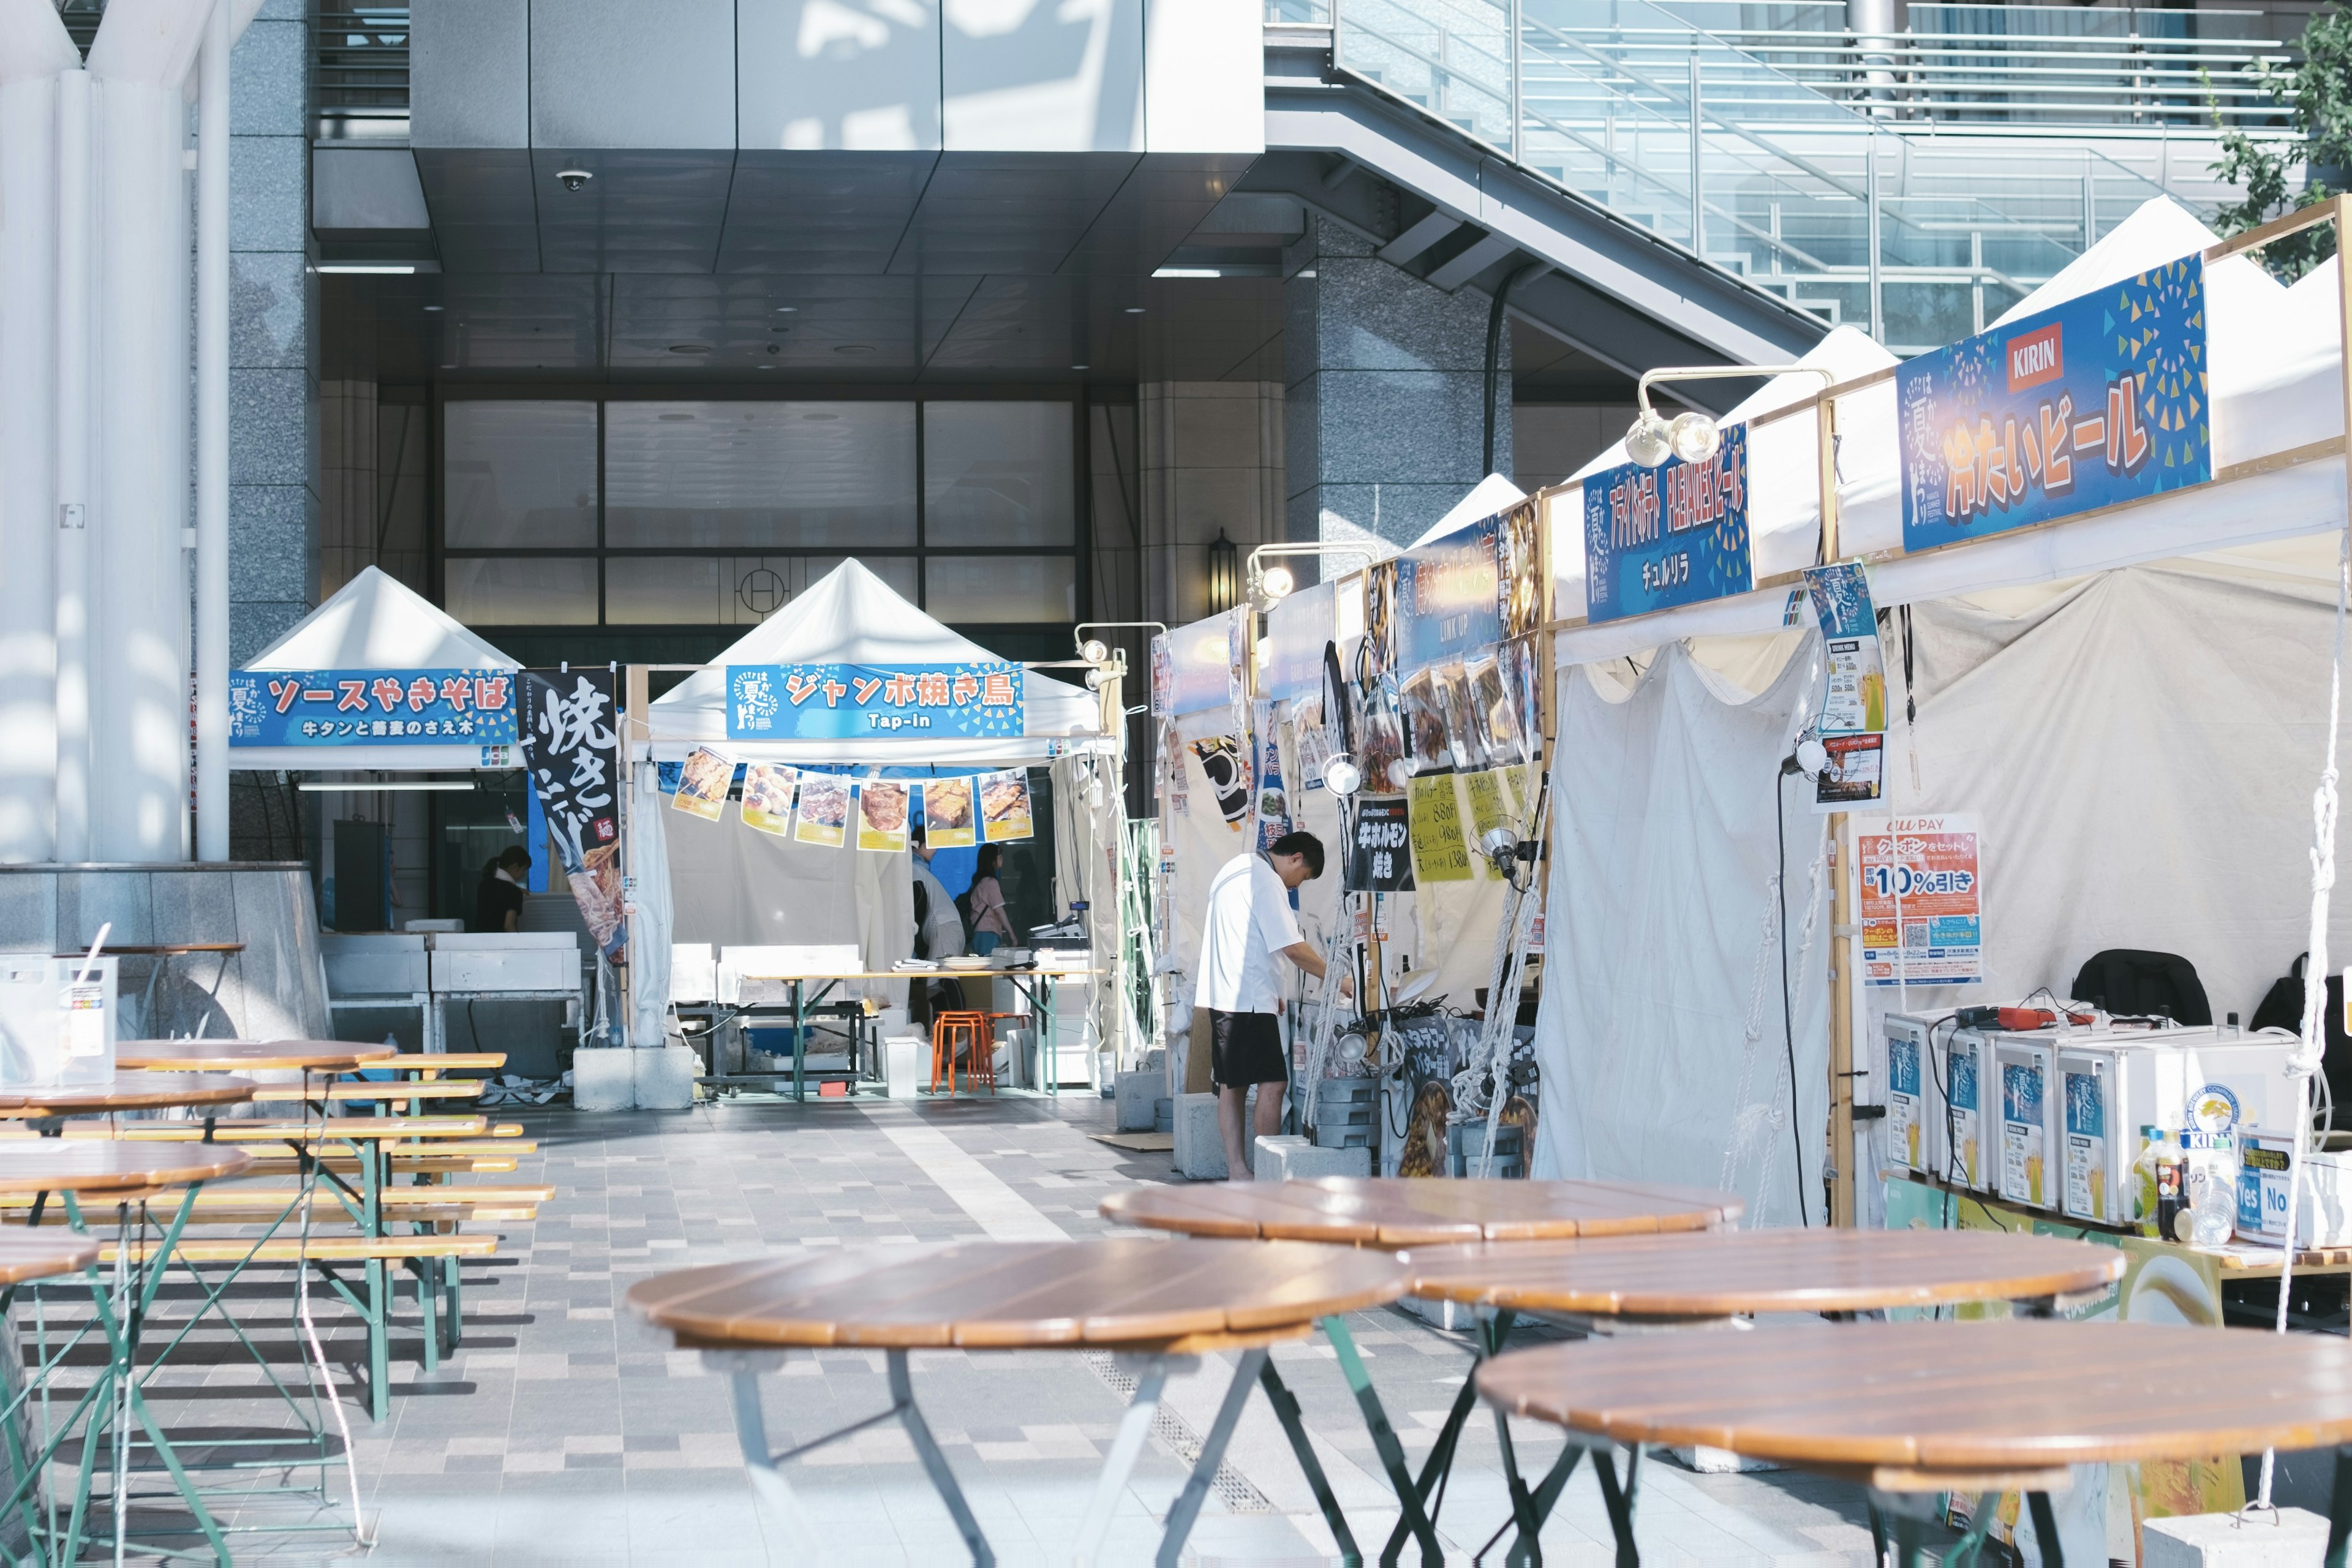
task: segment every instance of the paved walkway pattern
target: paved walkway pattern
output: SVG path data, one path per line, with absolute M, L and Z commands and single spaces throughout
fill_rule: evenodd
M 468 1268 L 467 1346 L 430 1377 L 417 1371 L 413 1302 L 395 1343 L 394 1413 L 381 1427 L 351 1410 L 361 1488 L 381 1563 L 750 1566 L 792 1561 L 780 1532 L 760 1515 L 741 1468 L 723 1382 L 626 1311 L 624 1292 L 645 1275 L 797 1246 L 888 1245 L 981 1236 L 1023 1239 L 1105 1233 L 1096 1205 L 1124 1184 L 1172 1180 L 1168 1155 L 1121 1152 L 1087 1136 L 1110 1127 L 1108 1102 L 1075 1096 L 939 1103 L 715 1107 L 673 1114 L 529 1113 L 541 1150 L 516 1176 L 559 1189 L 535 1224 L 509 1226 L 499 1257 Z M 912 1375 L 930 1422 L 1003 1563 L 1063 1563 L 1129 1386 L 1105 1355 L 916 1352 Z M 1645 1467 L 1640 1530 L 1648 1562 L 1864 1565 L 1870 1539 L 1852 1490 L 1784 1475 L 1699 1475 L 1663 1463 Z M 797 1461 L 794 1480 L 842 1564 L 953 1564 L 960 1542 L 898 1427 L 888 1424 Z M 1199 1563 L 1327 1563 L 1335 1549 L 1264 1400 L 1254 1398 L 1187 1554 Z M 1351 1395 L 1321 1337 L 1274 1350 L 1360 1541 L 1377 1548 L 1396 1515 Z M 1385 1309 L 1350 1321 L 1409 1452 L 1425 1454 L 1470 1359 L 1463 1338 Z M 1144 1563 L 1231 1372 L 1214 1356 L 1171 1389 L 1160 1426 L 1121 1506 L 1105 1561 Z M 768 1379 L 771 1436 L 786 1447 L 875 1412 L 887 1404 L 880 1352 L 795 1354 L 786 1377 Z M 1469 1562 L 1507 1514 L 1490 1417 L 1475 1420 L 1440 1521 L 1452 1561 Z M 1544 1536 L 1547 1562 L 1600 1568 L 1612 1560 L 1605 1515 L 1587 1468 L 1574 1481 Z M 236 1421 L 247 1401 L 233 1365 L 167 1374 L 158 1400 L 167 1420 Z M 239 1561 L 304 1563 L 337 1554 L 331 1535 L 245 1537 Z M 1546 1427 L 1514 1425 L 1524 1463 L 1547 1464 L 1559 1444 Z M 275 1502 L 242 1516 L 248 1524 L 285 1516 Z M 339 1331 L 332 1353 L 349 1355 L 359 1342 Z

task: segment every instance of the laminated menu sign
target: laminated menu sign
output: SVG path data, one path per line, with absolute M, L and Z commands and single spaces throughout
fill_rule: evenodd
M 752 764 L 748 766 L 741 792 L 741 816 L 745 825 L 760 831 L 781 837 L 789 835 L 796 770 L 781 764 Z
M 1806 589 L 1822 634 L 1825 683 L 1818 729 L 1830 759 L 1816 779 L 1816 810 L 1848 811 L 1877 802 L 1884 794 L 1884 733 L 1886 723 L 1885 676 L 1883 651 L 1865 570 L 1857 561 L 1806 569 Z
M 1918 551 L 2053 521 L 2203 482 L 2212 478 L 2203 260 L 2194 253 L 1907 362 L 1895 374 L 1905 550 Z
M 926 779 L 921 785 L 921 799 L 927 845 L 932 849 L 968 847 L 974 843 L 973 780 L 968 777 Z
M 1910 1171 L 1924 1172 L 1921 1079 L 1921 1042 L 1912 1037 L 1890 1035 L 1887 1040 L 1888 1079 L 1885 1118 L 1895 1161 Z
M 850 808 L 850 784 L 841 775 L 809 773 L 802 774 L 798 789 L 798 816 L 793 834 L 795 841 L 836 847 L 844 844 Z
M 1349 892 L 1391 892 L 1414 889 L 1410 811 L 1406 796 L 1360 797 L 1343 889 Z
M 868 779 L 857 784 L 858 825 L 856 846 L 860 850 L 886 852 L 903 850 L 908 842 L 909 785 L 898 780 Z
M 698 748 L 685 759 L 672 802 L 674 808 L 709 821 L 719 821 L 732 784 L 735 764 L 730 760 L 704 748 Z
M 980 793 L 983 834 L 986 842 L 996 843 L 1026 839 L 1034 835 L 1032 798 L 1024 770 L 1013 769 L 981 775 Z
M 1453 774 L 1413 777 L 1408 787 L 1409 833 L 1416 883 L 1470 880 L 1473 876 L 1472 859 L 1464 837 L 1460 805 Z
M 1696 466 L 1673 457 L 1656 469 L 1631 463 L 1588 476 L 1583 483 L 1587 619 L 1598 623 L 1746 593 L 1754 587 L 1748 533 L 1746 426 L 1725 427 L 1716 456 Z
M 1879 818 L 1857 825 L 1855 835 L 1864 976 L 1871 986 L 1975 984 L 1984 979 L 1979 834 L 1972 814 Z
M 1828 758 L 1816 780 L 1815 812 L 1843 812 L 1866 807 L 1881 799 L 1884 792 L 1884 733 L 1872 732 L 1843 734 L 1823 734 L 1821 739 Z

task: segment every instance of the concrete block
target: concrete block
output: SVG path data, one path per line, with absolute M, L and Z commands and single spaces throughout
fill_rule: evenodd
M 1667 1451 L 1675 1460 L 1685 1468 L 1699 1474 L 1721 1474 L 1746 1473 L 1778 1470 L 1783 1467 L 1773 1461 L 1747 1458 L 1725 1449 L 1703 1446 L 1671 1448 Z
M 576 1051 L 573 1062 L 573 1102 L 576 1110 L 601 1111 L 628 1110 L 635 1104 L 635 1088 L 633 1057 L 641 1053 L 621 1048 L 589 1048 Z
M 884 1045 L 887 1096 L 893 1100 L 914 1100 L 924 1087 L 929 1052 L 929 1042 L 919 1032 L 886 1038 Z
M 2257 1515 L 2245 1519 L 2228 1513 L 2148 1519 L 2142 1523 L 2142 1568 L 2317 1568 L 2324 1559 L 2328 1531 L 2328 1520 L 2303 1509 L 2281 1508 L 2275 1516 Z
M 658 1048 L 631 1050 L 627 1054 L 633 1057 L 634 1103 L 638 1110 L 689 1110 L 694 1103 L 695 1079 L 699 1070 L 699 1056 L 688 1047 L 666 1046 Z M 592 1053 L 579 1052 L 576 1057 Z
M 1371 1172 L 1368 1147 L 1337 1149 L 1318 1147 L 1302 1136 L 1259 1136 L 1255 1141 L 1253 1167 L 1255 1179 L 1262 1182 L 1330 1176 L 1368 1176 Z
M 1459 1331 L 1468 1329 L 1475 1321 L 1475 1310 L 1467 1304 L 1449 1300 L 1433 1300 L 1407 1296 L 1400 1298 L 1394 1304 L 1397 1308 L 1442 1331 Z
M 1197 1093 L 1180 1096 L 1175 1106 L 1173 1163 L 1177 1172 L 1191 1180 L 1216 1180 L 1227 1177 L 1227 1162 L 1217 1123 L 1217 1094 Z
M 1154 1101 L 1163 1095 L 1166 1087 L 1165 1071 L 1136 1070 L 1117 1073 L 1114 1084 L 1117 1128 L 1120 1131 L 1150 1131 L 1153 1125 Z

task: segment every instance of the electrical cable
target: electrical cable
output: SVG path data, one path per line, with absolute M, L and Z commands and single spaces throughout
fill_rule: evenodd
M 1784 1017 L 1784 1042 L 1790 1071 L 1790 1123 L 1796 1161 L 1795 1173 L 1801 1226 L 1810 1227 L 1802 1168 L 1802 1139 L 1796 1102 L 1798 1078 L 1793 1042 L 1793 1011 L 1788 964 L 1787 938 L 1785 819 L 1784 813 L 1786 773 L 1776 766 L 1775 817 L 1778 874 L 1774 883 L 1774 896 L 1778 901 L 1779 949 Z

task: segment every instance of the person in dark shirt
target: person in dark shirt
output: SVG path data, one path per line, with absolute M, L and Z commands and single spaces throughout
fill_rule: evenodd
M 468 929 L 479 934 L 519 931 L 526 881 L 532 861 L 521 846 L 510 846 L 486 866 L 478 889 L 475 917 Z

